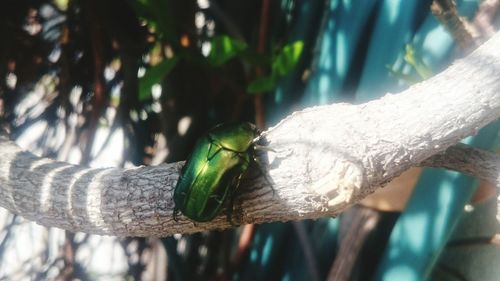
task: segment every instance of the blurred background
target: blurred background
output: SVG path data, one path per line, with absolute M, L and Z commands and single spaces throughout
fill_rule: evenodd
M 264 130 L 292 112 L 309 106 L 339 102 L 363 103 L 389 92 L 398 92 L 441 71 L 494 33 L 498 26 L 497 13 L 500 1 L 490 0 L 313 0 L 183 0 L 1 0 L 0 6 L 0 121 L 2 126 L 19 145 L 40 156 L 96 167 L 128 167 L 186 160 L 198 136 L 220 122 L 251 121 Z M 407 280 L 500 280 L 500 226 L 495 220 L 495 190 L 487 184 L 454 172 L 431 169 L 412 169 L 386 187 L 336 218 L 245 226 L 228 230 L 160 238 L 121 238 L 91 235 L 43 227 L 0 209 L 0 280 Z M 500 123 L 496 122 L 481 130 L 479 134 L 463 141 L 476 147 L 498 152 Z

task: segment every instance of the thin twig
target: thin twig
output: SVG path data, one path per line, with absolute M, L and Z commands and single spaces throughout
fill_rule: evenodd
M 355 206 L 344 213 L 342 220 L 343 228 L 345 228 L 345 233 L 341 237 L 340 244 L 340 248 L 337 254 L 328 276 L 327 280 L 332 281 L 347 281 L 350 277 L 359 254 L 368 236 L 376 226 L 380 218 L 380 214 L 376 211 L 362 206 Z
M 455 1 L 453 0 L 434 0 L 431 6 L 431 11 L 437 18 L 448 30 L 451 33 L 462 49 L 468 52 L 474 49 L 477 45 L 475 38 L 477 37 L 476 32 L 472 29 L 472 25 L 467 22 L 467 20 L 459 16 L 458 13 Z

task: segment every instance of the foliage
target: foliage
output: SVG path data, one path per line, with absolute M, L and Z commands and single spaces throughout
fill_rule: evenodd
M 275 55 L 273 55 L 271 65 L 271 72 L 269 76 L 260 77 L 256 79 L 248 85 L 247 90 L 250 93 L 257 93 L 268 92 L 274 89 L 279 79 L 285 76 L 291 72 L 297 65 L 301 56 L 303 49 L 304 43 L 301 41 L 297 41 L 292 43 L 285 45 L 282 49 L 277 51 Z
M 393 65 L 385 65 L 390 74 L 402 81 L 410 85 L 414 84 L 420 81 L 430 78 L 432 75 L 432 70 L 425 63 L 422 58 L 419 57 L 415 52 L 414 47 L 410 44 L 406 44 L 405 48 L 405 52 L 403 57 L 405 62 L 412 67 L 412 69 L 417 73 L 405 73 L 403 69 L 399 70 L 395 70 Z
M 156 65 L 149 68 L 146 72 L 144 76 L 139 79 L 139 101 L 145 101 L 151 97 L 151 90 L 154 84 L 158 84 L 170 73 L 177 63 L 178 59 L 177 57 L 169 58 L 164 59 Z
M 174 15 L 171 0 L 130 0 L 129 2 L 131 3 L 135 11 L 140 18 L 146 21 L 148 28 L 159 36 L 160 40 L 170 42 L 177 42 L 177 36 L 174 23 Z
M 220 66 L 224 64 L 231 59 L 238 55 L 241 55 L 244 51 L 248 49 L 248 45 L 246 43 L 233 39 L 225 34 L 221 36 L 217 36 L 212 39 L 210 44 L 211 48 L 210 55 L 209 53 L 208 59 L 210 63 L 216 66 Z

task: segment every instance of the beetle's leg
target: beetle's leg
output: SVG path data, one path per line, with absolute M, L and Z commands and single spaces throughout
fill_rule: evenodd
M 229 194 L 229 205 L 227 211 L 227 219 L 231 226 L 238 226 L 241 224 L 235 224 L 232 218 L 232 216 L 234 209 L 235 198 L 237 193 L 236 191 L 238 188 L 240 184 L 243 174 L 240 174 L 236 180 L 236 184 L 232 185 L 234 186 L 234 188 Z
M 227 210 L 226 213 L 227 220 L 230 225 L 234 227 L 240 226 L 239 225 L 239 224 L 234 223 L 233 218 L 232 220 L 232 215 L 234 210 L 233 209 L 233 200 L 231 195 L 230 198 L 230 205 Z
M 270 151 L 275 152 L 277 151 L 272 148 L 272 147 L 264 145 L 255 144 L 253 145 L 255 150 L 264 151 Z
M 230 205 L 231 205 L 227 210 L 226 217 L 227 215 L 227 220 L 230 225 L 234 227 L 236 227 L 240 226 L 240 223 L 233 220 L 233 216 L 232 216 L 234 209 L 234 201 L 233 196 L 231 196 L 230 201 Z
M 180 209 L 176 206 L 178 205 L 174 205 L 173 216 L 174 221 L 178 222 L 179 217 L 178 215 L 180 211 Z M 181 191 L 180 194 L 185 197 L 186 197 L 187 193 L 185 191 Z
M 174 206 L 173 215 L 173 220 L 176 222 L 180 221 L 179 220 L 178 213 L 179 215 L 179 209 L 175 207 Z
M 273 198 L 275 194 L 275 190 L 273 186 L 272 181 L 268 175 L 265 171 L 265 170 L 262 163 L 253 155 L 252 158 L 253 162 L 257 163 L 258 169 L 262 177 L 263 175 L 266 181 L 269 185 L 270 186 L 273 193 Z M 246 162 L 245 158 L 239 154 L 237 154 L 240 159 Z M 239 186 L 239 182 L 241 178 L 241 175 L 240 178 L 238 180 L 238 185 L 236 186 Z
M 221 199 L 218 199 L 219 196 L 215 195 L 211 195 L 208 197 L 216 201 L 219 205 L 224 203 L 223 202 Z

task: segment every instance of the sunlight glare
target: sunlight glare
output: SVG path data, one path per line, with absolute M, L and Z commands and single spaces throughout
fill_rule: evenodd
M 110 81 L 116 76 L 116 72 L 114 68 L 110 66 L 106 66 L 104 70 L 104 76 L 106 80 L 106 81 Z
M 62 51 L 61 47 L 60 46 L 56 46 L 51 52 L 48 57 L 48 60 L 53 63 L 56 63 L 59 59 L 61 55 Z
M 178 123 L 178 133 L 180 136 L 184 136 L 187 132 L 192 122 L 192 118 L 189 116 L 185 116 L 181 118 Z
M 154 84 L 151 89 L 153 99 L 157 100 L 161 97 L 162 91 L 162 87 L 161 85 L 157 83 L 158 84 Z
M 197 0 L 197 3 L 201 10 L 202 9 L 206 9 L 210 7 L 210 1 L 208 0 Z
M 43 180 L 42 185 L 40 189 L 40 210 L 42 213 L 45 212 L 49 212 L 52 205 L 51 201 L 52 187 L 54 181 L 54 177 L 62 175 L 61 174 L 61 172 L 68 168 L 71 165 L 66 165 L 53 169 L 51 169 L 45 176 Z M 32 166 L 29 170 L 33 170 L 36 169 Z
M 30 126 L 26 128 L 16 140 L 16 143 L 22 148 L 31 150 L 34 154 L 39 155 L 43 152 L 42 151 L 37 144 L 37 142 L 48 128 L 48 124 L 46 120 L 41 120 L 36 122 Z
M 8 73 L 6 77 L 6 86 L 11 89 L 14 89 L 16 87 L 17 81 L 17 77 L 14 73 L 10 72 L 12 73 Z
M 103 170 L 94 176 L 92 181 L 88 184 L 86 192 L 87 193 L 86 198 L 86 208 L 87 216 L 89 223 L 98 228 L 106 229 L 107 225 L 106 221 L 104 219 L 101 209 L 102 198 L 101 195 L 102 188 L 100 184 L 101 180 L 100 179 L 110 170 Z M 87 172 L 88 170 L 84 171 Z
M 124 142 L 124 137 L 123 128 L 119 127 L 112 131 L 111 132 L 110 127 L 106 126 L 100 126 L 96 131 L 95 138 L 91 154 L 94 158 L 90 164 L 90 166 L 97 168 L 108 167 L 115 167 L 119 166 L 122 161 L 123 156 Z
M 195 24 L 196 28 L 200 29 L 204 26 L 206 21 L 205 14 L 202 12 L 196 12 L 195 15 Z
M 73 87 L 70 93 L 69 98 L 70 103 L 75 109 L 75 111 L 79 112 L 83 109 L 82 107 L 82 103 L 80 102 L 80 98 L 83 91 L 81 86 L 77 85 Z
M 162 107 L 160 102 L 156 101 L 151 104 L 151 110 L 156 113 L 160 113 L 162 111 Z
M 137 74 L 138 78 L 142 78 L 145 74 L 146 72 L 146 68 L 144 67 L 140 67 L 138 68 L 138 72 Z
M 203 56 L 208 57 L 210 53 L 211 49 L 211 43 L 207 41 L 206 41 L 202 43 L 201 50 Z

